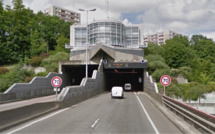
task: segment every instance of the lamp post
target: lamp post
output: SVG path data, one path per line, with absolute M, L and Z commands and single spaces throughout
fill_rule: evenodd
M 87 32 L 86 43 L 86 80 L 88 77 L 88 12 L 91 11 L 96 11 L 96 9 L 92 9 L 88 10 L 84 9 L 79 9 L 79 11 L 86 11 L 86 18 L 87 16 L 86 23 L 87 27 L 85 28 L 87 28 Z

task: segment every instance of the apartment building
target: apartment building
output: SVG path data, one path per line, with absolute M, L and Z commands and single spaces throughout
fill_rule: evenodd
M 169 39 L 172 39 L 174 36 L 179 35 L 179 34 L 169 30 L 167 31 L 159 32 L 155 34 L 145 36 L 144 39 L 144 45 L 147 45 L 149 41 L 150 42 L 157 43 L 158 45 L 162 45 L 166 43 L 164 42 Z
M 75 12 L 70 10 L 64 9 L 56 6 L 52 6 L 48 8 L 49 9 L 44 10 L 44 14 L 53 16 L 57 16 L 61 19 L 67 22 L 72 22 L 74 24 L 80 24 L 80 13 Z

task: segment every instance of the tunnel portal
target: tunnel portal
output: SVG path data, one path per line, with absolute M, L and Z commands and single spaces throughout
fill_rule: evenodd
M 108 63 L 104 62 L 103 65 L 103 71 L 105 80 L 105 84 L 104 82 L 106 89 L 104 90 L 110 91 L 113 86 L 120 86 L 124 87 L 125 83 L 130 83 L 132 88 L 132 91 L 143 91 L 144 89 L 144 70 L 147 66 L 147 64 L 145 63 L 135 63 L 137 62 L 131 63 L 122 63 L 112 62 Z M 82 64 L 78 64 L 80 65 L 62 65 L 62 71 L 66 79 L 67 86 L 77 85 L 81 85 L 80 84 L 82 80 L 86 75 L 85 76 L 86 65 Z M 97 64 L 89 64 L 88 67 L 88 78 L 92 77 L 93 72 L 94 70 L 98 70 L 99 65 Z
M 130 83 L 132 87 L 132 91 L 143 91 L 144 89 L 144 68 L 146 68 L 147 64 L 143 63 L 133 63 L 129 62 L 125 63 L 117 62 L 119 63 L 114 62 L 112 63 L 104 63 L 104 69 L 106 85 L 107 90 L 112 90 L 110 89 L 114 86 L 120 86 L 124 87 L 125 83 Z

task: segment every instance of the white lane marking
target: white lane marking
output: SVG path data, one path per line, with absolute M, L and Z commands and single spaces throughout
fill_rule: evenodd
M 91 127 L 92 128 L 94 128 L 97 123 L 98 123 L 99 119 L 97 119 Z
M 160 134 L 159 133 L 156 127 L 148 114 L 142 103 L 139 98 L 136 94 L 136 91 L 134 94 L 136 95 L 137 99 L 139 102 L 141 106 L 147 117 L 153 128 L 156 133 L 156 134 Z
M 54 113 L 42 118 L 32 122 L 27 125 L 24 126 L 19 128 L 5 134 L 11 134 L 23 129 L 28 127 L 38 122 L 42 121 L 51 117 L 60 113 L 69 109 L 70 108 L 67 108 L 63 109 L 59 111 Z

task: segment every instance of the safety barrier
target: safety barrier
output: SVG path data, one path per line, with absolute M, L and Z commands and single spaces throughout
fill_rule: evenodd
M 21 123 L 32 119 L 40 116 L 44 114 L 46 114 L 55 110 L 59 109 L 60 106 L 59 105 L 57 102 L 48 102 L 44 103 L 38 103 L 26 106 L 13 109 L 12 109 L 5 111 L 1 111 L 0 114 L 0 131 L 4 130 L 13 126 L 17 125 Z
M 174 112 L 182 117 L 183 117 L 184 120 L 190 123 L 192 123 L 193 126 L 201 132 L 204 133 L 215 133 L 215 117 L 213 116 L 200 111 L 187 105 L 177 101 L 173 99 L 166 96 L 162 95 L 163 101 L 166 107 L 167 107 Z

